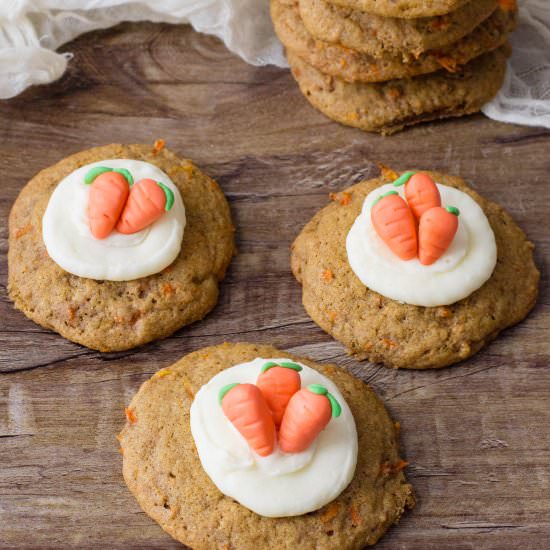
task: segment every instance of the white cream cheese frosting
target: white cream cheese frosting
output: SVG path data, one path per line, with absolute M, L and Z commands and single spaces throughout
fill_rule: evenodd
M 298 363 L 303 369 L 300 373 L 302 387 L 312 384 L 322 384 L 337 399 L 343 410 L 339 417 L 333 418 L 311 446 L 301 453 L 285 454 L 277 446 L 271 455 L 262 457 L 252 451 L 246 441 L 225 416 L 218 400 L 219 389 L 230 383 L 255 383 L 263 365 L 269 361 L 279 362 L 290 360 L 283 358 L 257 359 L 231 367 L 215 376 L 197 392 L 190 411 L 191 430 L 203 468 L 220 491 L 256 513 L 268 517 L 280 517 L 301 515 L 318 509 L 335 499 L 349 484 L 355 472 L 358 448 L 357 434 L 353 415 L 338 388 L 325 376 L 305 365 Z
M 443 206 L 452 205 L 460 210 L 458 230 L 453 241 L 445 253 L 432 265 L 422 265 L 418 259 L 403 261 L 394 254 L 378 235 L 371 222 L 371 208 L 378 197 L 389 191 L 396 191 L 405 199 L 404 186 L 395 188 L 392 184 L 386 184 L 374 190 L 365 198 L 361 212 L 347 235 L 346 246 L 349 264 L 362 283 L 370 289 L 391 299 L 413 305 L 431 307 L 449 305 L 469 296 L 489 279 L 496 265 L 497 249 L 493 231 L 481 207 L 467 194 L 453 187 L 437 184 Z
M 71 173 L 60 182 L 50 197 L 42 222 L 42 235 L 49 256 L 63 269 L 77 276 L 101 280 L 126 281 L 144 277 L 157 273 L 172 263 L 179 254 L 186 221 L 185 209 L 180 193 L 167 174 L 154 165 L 142 161 L 126 159 L 106 159 L 83 166 Z M 96 239 L 90 232 L 87 211 L 90 186 L 84 183 L 84 176 L 94 166 L 106 166 L 112 168 L 125 168 L 130 171 L 136 183 L 141 179 L 150 178 L 165 184 L 174 194 L 174 205 L 149 227 L 133 234 L 122 234 L 115 230 L 105 239 Z

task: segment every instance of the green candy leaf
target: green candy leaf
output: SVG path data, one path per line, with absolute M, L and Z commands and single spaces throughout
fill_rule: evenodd
M 174 203 L 174 195 L 173 193 L 166 185 L 159 181 L 155 182 L 159 185 L 164 192 L 166 197 L 165 211 L 169 211 L 172 207 Z
M 85 184 L 90 184 L 100 175 L 107 172 L 113 171 L 113 169 L 108 167 L 101 166 L 97 166 L 92 168 L 88 171 L 84 177 Z
M 307 386 L 308 390 L 318 395 L 327 395 L 328 391 L 325 387 L 319 384 L 311 384 Z
M 301 366 L 295 363 L 291 362 L 282 362 L 281 361 L 280 366 L 294 370 L 297 372 L 299 372 L 303 370 Z
M 407 183 L 408 181 L 416 172 L 412 171 L 409 171 L 404 173 L 398 178 L 393 182 L 393 186 L 398 187 L 403 185 Z
M 115 172 L 119 173 L 124 176 L 130 186 L 134 185 L 134 180 L 132 175 L 131 175 L 130 171 L 124 168 L 118 168 L 113 170 Z
M 460 213 L 459 209 L 453 206 L 446 206 L 446 211 L 456 216 L 459 216 L 460 214 Z
M 373 206 L 374 206 L 382 199 L 388 196 L 393 195 L 398 195 L 398 193 L 396 191 L 392 190 L 381 195 L 376 199 L 372 205 Z
M 236 383 L 233 383 L 225 386 L 220 389 L 218 396 L 218 401 L 221 406 L 222 402 L 222 401 L 226 394 L 234 387 L 240 384 Z
M 325 395 L 328 399 L 331 406 L 332 413 L 332 417 L 336 418 L 339 417 L 342 411 L 341 407 L 339 403 L 331 393 L 323 386 L 319 384 L 311 384 L 307 386 L 308 390 L 318 395 Z
M 287 368 L 297 371 L 295 372 L 300 372 L 302 369 L 302 367 L 296 363 L 288 362 L 275 363 L 270 361 L 263 365 L 261 372 L 262 374 L 271 368 L 278 366 L 281 367 Z
M 332 394 L 328 393 L 326 395 L 331 405 L 332 413 L 332 417 L 336 418 L 340 416 L 342 411 L 342 409 L 339 403 Z

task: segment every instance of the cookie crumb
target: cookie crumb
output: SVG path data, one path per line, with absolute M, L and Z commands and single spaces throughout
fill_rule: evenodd
M 159 378 L 163 378 L 171 374 L 173 372 L 168 368 L 166 368 L 161 370 L 156 373 L 155 377 Z
M 342 206 L 348 205 L 351 201 L 352 196 L 350 192 L 343 191 L 345 192 L 333 193 L 329 193 L 329 197 L 331 201 L 335 201 L 339 202 Z
M 380 170 L 382 178 L 386 181 L 393 181 L 399 177 L 399 175 L 396 171 L 385 165 L 381 163 L 377 163 L 377 165 Z

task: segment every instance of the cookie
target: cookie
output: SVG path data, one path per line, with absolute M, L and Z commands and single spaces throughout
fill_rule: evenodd
M 282 352 L 270 346 L 240 343 L 218 345 L 189 354 L 172 366 L 160 371 L 142 386 L 127 410 L 128 422 L 119 437 L 123 459 L 123 477 L 143 510 L 174 538 L 194 549 L 235 548 L 242 550 L 262 548 L 295 549 L 359 549 L 368 544 L 374 544 L 414 501 L 411 486 L 406 482 L 398 452 L 397 431 L 383 405 L 369 386 L 334 365 L 320 365 Z M 190 407 L 196 393 L 214 376 L 232 365 L 249 361 L 257 357 L 274 358 L 281 356 L 300 361 L 318 371 L 337 385 L 352 411 L 357 429 L 359 452 L 355 475 L 350 484 L 336 499 L 319 510 L 301 516 L 274 518 L 259 516 L 220 492 L 203 470 L 194 442 L 190 425 Z
M 386 55 L 399 56 L 417 56 L 428 50 L 438 50 L 449 46 L 472 32 L 479 24 L 490 16 L 498 5 L 496 0 L 472 0 L 455 11 L 442 16 L 414 19 L 390 18 L 338 6 L 326 0 L 299 0 L 300 15 L 306 28 L 315 39 L 344 46 L 375 57 L 382 57 Z
M 499 206 L 481 197 L 460 178 L 426 171 L 436 181 L 466 193 L 481 207 L 494 234 L 498 258 L 492 275 L 483 285 L 467 297 L 449 305 L 438 307 L 421 307 L 392 300 L 367 288 L 351 269 L 346 249 L 347 236 L 359 213 L 368 194 L 388 181 L 382 177 L 359 183 L 345 190 L 341 196 L 347 200 L 336 201 L 323 208 L 306 225 L 293 244 L 291 263 L 293 273 L 302 286 L 304 307 L 313 320 L 323 329 L 344 345 L 357 359 L 383 363 L 390 367 L 417 369 L 440 368 L 468 358 L 497 336 L 500 331 L 521 321 L 535 304 L 538 290 L 539 273 L 533 261 L 533 246 L 508 214 Z
M 70 340 L 100 351 L 116 351 L 129 349 L 159 338 L 167 337 L 182 326 L 201 319 L 215 306 L 218 295 L 218 283 L 223 277 L 234 251 L 234 230 L 227 201 L 216 183 L 197 169 L 190 161 L 181 159 L 167 149 L 156 151 L 149 145 L 109 145 L 77 153 L 40 172 L 23 188 L 12 209 L 9 221 L 8 290 L 16 308 L 37 323 L 60 334 Z M 61 180 L 83 165 L 102 160 L 123 158 L 145 161 L 167 173 L 184 201 L 187 220 L 181 246 L 174 262 L 159 273 L 129 281 L 97 280 L 76 276 L 64 270 L 48 255 L 43 238 L 43 217 L 52 194 Z
M 336 5 L 385 17 L 408 18 L 418 18 L 439 16 L 444 15 L 457 10 L 471 0 L 330 0 L 330 2 Z
M 310 35 L 303 24 L 297 8 L 285 6 L 277 0 L 271 0 L 271 12 L 276 32 L 287 49 L 300 56 L 303 60 L 323 73 L 340 78 L 346 81 L 381 82 L 393 79 L 414 77 L 444 68 L 450 72 L 457 72 L 460 67 L 481 54 L 494 50 L 506 42 L 508 35 L 514 30 L 516 19 L 516 11 L 497 10 L 471 33 L 456 43 L 439 51 L 428 52 L 405 59 L 401 56 L 386 55 L 378 58 L 349 49 L 338 44 L 333 44 L 316 40 Z
M 480 56 L 466 65 L 456 74 L 444 70 L 410 79 L 398 79 L 382 83 L 346 82 L 340 79 L 324 74 L 304 61 L 290 50 L 287 54 L 292 73 L 302 92 L 311 104 L 328 117 L 341 123 L 368 131 L 378 132 L 388 136 L 408 126 L 427 121 L 460 116 L 476 112 L 497 93 L 503 81 L 509 49 L 505 45 L 493 52 Z

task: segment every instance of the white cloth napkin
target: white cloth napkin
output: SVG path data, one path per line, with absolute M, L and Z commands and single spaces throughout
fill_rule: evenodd
M 269 0 L 0 0 L 0 100 L 13 97 L 32 85 L 52 82 L 62 75 L 71 59 L 71 53 L 60 54 L 55 52 L 58 47 L 85 32 L 108 27 L 123 21 L 147 21 L 177 23 L 190 23 L 198 31 L 214 35 L 222 39 L 228 48 L 249 63 L 256 65 L 272 64 L 283 67 L 287 66 L 281 45 L 274 34 L 269 15 Z M 520 0 L 520 26 L 512 38 L 514 53 L 509 63 L 506 82 L 496 98 L 482 108 L 484 113 L 495 120 L 520 124 L 550 127 L 550 0 Z

